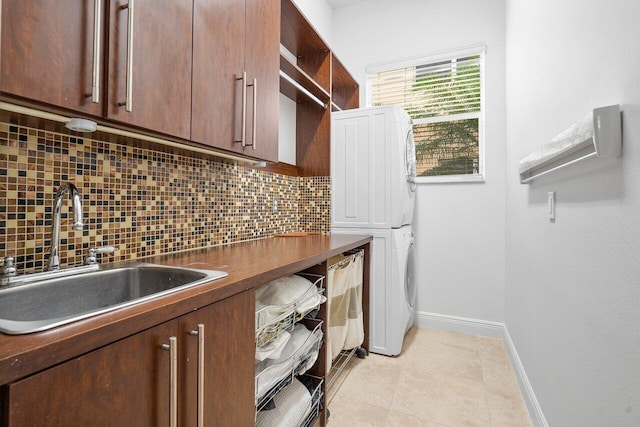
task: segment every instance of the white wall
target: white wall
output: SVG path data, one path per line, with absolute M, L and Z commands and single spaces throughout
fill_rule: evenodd
M 640 426 L 640 208 L 640 2 L 624 0 L 594 1 L 576 0 L 507 0 L 507 155 L 506 324 L 549 426 Z M 623 113 L 623 158 L 619 160 L 588 160 L 524 186 L 518 183 L 517 162 L 583 116 L 592 108 L 620 102 Z M 546 216 L 547 191 L 557 191 L 556 223 L 550 223 Z
M 326 0 L 293 0 L 303 14 L 310 22 L 326 43 L 331 45 L 332 33 L 332 22 L 333 24 L 332 9 Z
M 486 182 L 470 184 L 422 184 L 418 186 L 414 229 L 416 240 L 418 298 L 417 310 L 422 313 L 432 313 L 498 322 L 503 322 L 505 271 L 504 261 L 505 221 L 504 164 L 505 158 L 504 64 L 504 0 L 366 0 L 334 11 L 332 47 L 345 65 L 359 81 L 361 90 L 361 105 L 365 106 L 365 66 L 372 64 L 422 55 L 482 43 L 487 44 L 486 63 Z

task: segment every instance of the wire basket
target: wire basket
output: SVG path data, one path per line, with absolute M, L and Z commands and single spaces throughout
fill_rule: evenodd
M 283 331 L 292 329 L 295 323 L 303 318 L 306 314 L 315 309 L 322 303 L 322 298 L 316 306 L 301 310 L 302 303 L 317 294 L 323 297 L 324 293 L 324 276 L 320 275 L 305 273 L 298 273 L 297 275 L 305 278 L 312 282 L 309 286 L 307 290 L 294 301 L 285 305 L 271 305 L 263 307 L 256 311 L 255 320 L 256 326 L 255 339 L 257 347 L 261 347 L 267 344 L 273 340 Z

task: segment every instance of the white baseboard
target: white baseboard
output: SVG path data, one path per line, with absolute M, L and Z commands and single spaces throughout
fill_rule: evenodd
M 504 323 L 426 312 L 415 312 L 414 325 L 418 327 L 426 327 L 474 335 L 503 339 L 513 368 L 530 415 L 532 423 L 537 427 L 548 427 L 548 424 L 537 399 L 507 328 Z
M 526 373 L 523 365 L 518 355 L 517 351 L 506 326 L 504 328 L 504 341 L 517 379 L 530 415 L 533 424 L 537 427 L 548 427 L 548 424 Z
M 414 325 L 420 327 L 425 327 L 462 333 L 473 335 L 483 336 L 504 339 L 504 324 L 499 322 L 488 321 L 434 313 L 424 312 L 415 312 Z

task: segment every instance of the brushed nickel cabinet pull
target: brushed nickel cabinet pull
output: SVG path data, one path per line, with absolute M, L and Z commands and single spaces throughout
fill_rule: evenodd
M 253 119 L 252 123 L 253 127 L 252 132 L 252 143 L 251 145 L 253 150 L 255 150 L 257 146 L 256 142 L 257 134 L 257 80 L 255 77 L 253 80 Z
M 241 131 L 240 140 L 234 140 L 235 143 L 241 143 L 244 148 L 246 145 L 246 104 L 247 80 L 246 71 L 243 71 L 241 77 L 236 77 L 236 81 L 238 80 L 242 80 L 242 108 Z
M 125 110 L 128 112 L 132 112 L 132 101 L 133 79 L 133 57 L 134 35 L 134 20 L 135 0 L 129 0 L 128 4 L 120 7 L 122 9 L 128 9 L 128 19 L 127 42 L 127 58 L 126 81 L 126 98 L 124 103 L 119 103 L 118 106 L 125 106 Z
M 93 51 L 92 89 L 92 103 L 100 103 L 100 67 L 101 45 L 101 40 L 102 4 L 102 0 L 94 0 L 94 28 Z
M 169 338 L 169 344 L 164 344 L 161 346 L 163 350 L 168 350 L 170 353 L 170 390 L 169 427 L 177 427 L 178 411 L 178 369 L 177 346 L 177 338 L 173 336 Z
M 198 386 L 197 409 L 197 427 L 204 427 L 204 399 L 205 379 L 204 375 L 205 371 L 205 339 L 204 332 L 205 324 L 197 324 L 198 329 L 190 331 L 190 335 L 197 336 L 198 338 Z

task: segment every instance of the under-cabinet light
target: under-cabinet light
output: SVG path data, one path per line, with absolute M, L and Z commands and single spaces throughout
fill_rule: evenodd
M 72 118 L 67 122 L 65 123 L 65 127 L 73 131 L 87 133 L 91 132 L 95 132 L 97 127 L 97 123 L 91 120 L 79 118 Z

